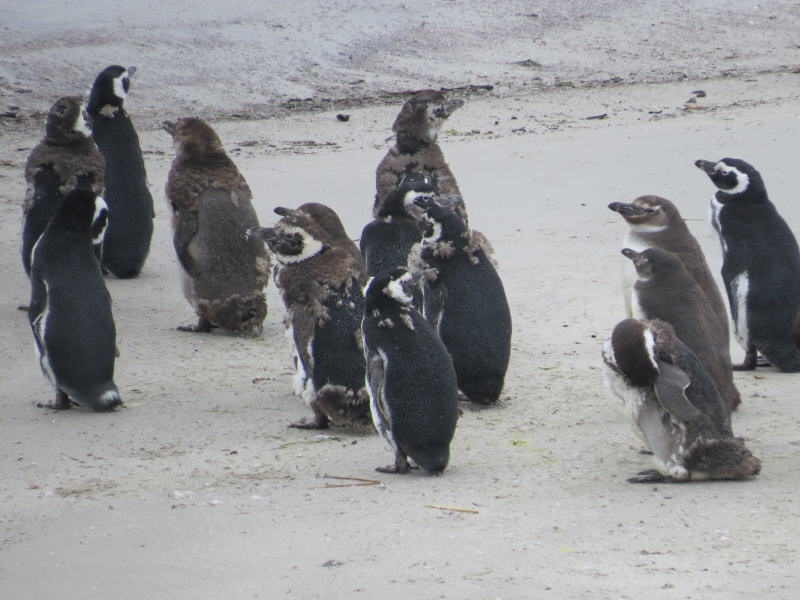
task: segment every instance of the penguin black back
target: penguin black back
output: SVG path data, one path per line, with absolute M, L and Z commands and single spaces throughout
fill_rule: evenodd
M 129 278 L 137 276 L 141 270 L 148 255 L 153 228 L 154 210 L 137 133 L 123 105 L 130 87 L 130 78 L 137 69 L 112 65 L 103 70 L 97 77 L 91 90 L 87 110 L 92 119 L 92 131 L 94 139 L 105 159 L 106 168 L 105 185 L 105 199 L 109 208 L 109 226 L 105 238 L 103 252 L 103 267 L 119 278 Z

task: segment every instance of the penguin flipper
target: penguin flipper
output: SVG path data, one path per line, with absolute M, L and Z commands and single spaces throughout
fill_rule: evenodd
M 198 215 L 196 211 L 184 211 L 177 220 L 174 232 L 173 242 L 179 262 L 188 275 L 192 277 L 197 277 L 199 273 L 196 264 L 189 251 L 189 246 L 198 231 Z
M 691 422 L 699 420 L 702 414 L 691 402 L 687 397 L 685 392 L 691 383 L 689 375 L 682 369 L 664 361 L 658 360 L 659 375 L 656 380 L 655 387 L 656 397 L 664 408 L 672 415 L 684 422 Z
M 385 371 L 386 366 L 380 353 L 378 352 L 369 352 L 369 359 L 367 362 L 367 379 L 369 384 L 371 396 L 371 408 L 374 425 L 381 437 L 394 449 L 396 446 L 391 435 L 392 427 L 390 416 L 390 411 L 387 405 L 384 397 Z

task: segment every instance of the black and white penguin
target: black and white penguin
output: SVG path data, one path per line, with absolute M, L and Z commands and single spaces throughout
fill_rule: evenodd
M 452 357 L 458 380 L 458 387 L 469 400 L 479 404 L 492 404 L 497 401 L 502 390 L 509 361 L 512 326 L 510 312 L 502 282 L 484 249 L 486 239 L 480 234 L 467 230 L 465 223 L 456 212 L 430 198 L 417 197 L 409 208 L 424 223 L 423 239 L 417 251 L 412 252 L 409 263 L 413 270 L 425 272 L 427 284 L 425 290 L 425 316 L 440 336 Z
M 727 291 L 736 338 L 746 353 L 743 363 L 733 368 L 744 370 L 756 369 L 758 352 L 783 372 L 800 372 L 800 349 L 795 341 L 800 310 L 800 253 L 794 234 L 769 199 L 761 174 L 749 164 L 739 159 L 725 158 L 717 162 L 699 160 L 694 164 L 706 173 L 718 189 L 711 201 L 711 222 L 719 236 L 723 254 L 722 277 Z
M 130 84 L 130 78 L 137 69 L 114 65 L 106 68 L 98 75 L 91 89 L 87 109 L 90 116 L 93 137 L 105 160 L 105 199 L 109 208 L 109 224 L 103 247 L 103 268 L 119 278 L 132 278 L 139 274 L 148 255 L 153 228 L 154 210 L 137 133 L 123 106 Z
M 410 459 L 428 473 L 440 474 L 448 464 L 450 443 L 454 435 L 459 412 L 456 373 L 447 350 L 430 325 L 412 306 L 412 293 L 415 286 L 410 273 L 404 267 L 384 271 L 369 280 L 365 288 L 365 309 L 362 327 L 367 368 L 366 376 L 370 397 L 371 412 L 374 426 L 395 454 L 395 465 L 376 468 L 381 473 L 407 473 Z
M 65 409 L 76 403 L 97 411 L 110 410 L 122 403 L 113 379 L 116 350 L 116 334 L 111 302 L 93 246 L 103 234 L 103 229 L 93 229 L 93 224 L 103 222 L 102 215 L 107 209 L 104 201 L 90 189 L 78 188 L 67 194 L 33 249 L 30 279 L 32 288 L 29 315 L 41 367 L 56 391 L 54 401 L 42 405 L 52 408 Z
M 723 330 L 729 340 L 729 326 L 726 307 L 700 245 L 691 233 L 676 206 L 666 198 L 653 195 L 639 196 L 631 203 L 616 202 L 609 204 L 608 208 L 620 214 L 630 227 L 623 241 L 623 246 L 639 252 L 651 247 L 658 247 L 668 251 L 680 258 L 689 273 L 703 290 L 713 311 L 719 318 Z M 623 282 L 626 308 L 630 317 L 631 295 L 633 286 L 638 278 L 633 262 L 626 260 Z
M 447 99 L 444 93 L 436 91 L 424 91 L 416 94 L 405 102 L 393 125 L 393 130 L 396 134 L 396 141 L 379 164 L 376 171 L 376 193 L 372 216 L 379 216 L 381 206 L 387 196 L 397 188 L 405 176 L 414 171 L 420 172 L 429 179 L 438 194 L 456 206 L 463 219 L 467 222 L 467 215 L 458 185 L 436 140 L 443 125 L 449 116 L 463 105 L 463 101 L 456 99 Z
M 347 233 L 339 217 L 334 210 L 324 204 L 311 202 L 302 204 L 296 209 L 291 209 L 284 207 L 277 207 L 272 210 L 280 216 L 287 216 L 295 210 L 303 212 L 320 226 L 335 244 L 339 245 L 344 249 L 348 250 L 357 261 L 364 261 L 359 248 Z
M 740 395 L 733 381 L 729 350 L 728 338 L 700 286 L 691 276 L 682 261 L 675 255 L 661 248 L 652 247 L 639 252 L 626 248 L 621 252 L 634 263 L 639 278 L 633 287 L 632 300 L 633 318 L 646 320 L 659 319 L 672 325 L 677 335 L 702 361 L 716 385 L 729 410 L 734 410 Z
M 263 290 L 269 279 L 270 261 L 263 244 L 246 236 L 246 231 L 260 224 L 251 202 L 252 196 L 250 189 L 234 163 L 227 155 L 218 136 L 206 122 L 197 118 L 185 118 L 174 122 L 163 122 L 164 129 L 173 136 L 176 152 L 166 184 L 166 196 L 172 216 L 173 242 L 182 274 L 184 294 L 198 316 L 197 325 L 177 327 L 184 331 L 207 332 L 216 327 L 235 332 L 259 331 L 267 313 L 266 297 Z
M 66 194 L 80 186 L 90 187 L 98 196 L 103 194 L 105 177 L 104 160 L 91 136 L 91 132 L 86 121 L 81 98 L 77 97 L 61 97 L 53 104 L 47 115 L 44 136 L 40 142 L 31 152 L 27 160 L 25 171 L 27 190 L 23 208 L 23 225 L 21 251 L 23 265 L 26 275 L 30 274 L 32 249 Z
M 673 326 L 661 320 L 645 321 L 627 319 L 618 323 L 602 351 L 605 384 L 610 397 L 619 399 L 637 434 L 653 453 L 656 469 L 642 472 L 627 481 L 634 483 L 648 483 L 666 481 L 678 482 L 712 479 L 742 479 L 759 474 L 761 463 L 745 446 L 743 439 L 733 437 L 727 410 L 714 382 L 701 361 L 676 335 Z
M 360 240 L 360 249 L 364 259 L 368 276 L 374 276 L 383 271 L 397 267 L 407 267 L 409 255 L 413 246 L 421 241 L 422 235 L 419 222 L 407 211 L 406 204 L 413 205 L 416 198 L 432 198 L 435 191 L 430 181 L 421 173 L 414 172 L 403 178 L 397 188 L 389 193 L 379 208 L 377 216 L 363 228 Z
M 253 228 L 248 233 L 249 237 L 263 240 L 277 261 L 275 280 L 287 310 L 285 321 L 288 337 L 292 342 L 296 368 L 295 391 L 313 411 L 313 421 L 301 420 L 290 426 L 305 429 L 324 429 L 331 425 L 351 427 L 369 427 L 371 421 L 368 396 L 365 386 L 365 367 L 360 327 L 364 306 L 361 286 L 364 280 L 363 262 L 345 245 L 335 242 L 322 227 L 304 211 L 291 210 L 271 228 Z

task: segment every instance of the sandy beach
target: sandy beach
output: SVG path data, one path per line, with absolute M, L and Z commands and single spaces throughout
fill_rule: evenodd
M 718 275 L 721 249 L 706 218 L 712 184 L 692 163 L 697 159 L 743 158 L 760 170 L 774 203 L 796 234 L 800 229 L 795 173 L 800 124 L 800 9 L 794 4 L 643 2 L 498 3 L 490 7 L 472 0 L 394 4 L 339 0 L 262 8 L 236 0 L 216 9 L 179 2 L 164 8 L 137 1 L 104 13 L 93 0 L 77 8 L 50 2 L 4 9 L 0 47 L 0 115 L 0 150 L 0 357 L 0 448 L 0 595 L 4 598 L 208 598 L 631 599 L 793 599 L 800 593 L 798 376 L 767 369 L 733 375 L 744 401 L 732 424 L 764 466 L 753 481 L 631 486 L 625 479 L 652 464 L 602 384 L 600 348 L 624 313 L 621 289 L 623 222 L 606 205 L 654 193 L 675 201 Z M 377 435 L 289 430 L 286 424 L 309 414 L 291 391 L 291 360 L 282 325 L 284 308 L 273 282 L 267 288 L 269 311 L 262 335 L 188 334 L 174 328 L 196 320 L 181 291 L 163 191 L 174 149 L 159 122 L 193 114 L 208 118 L 251 187 L 262 226 L 277 220 L 271 208 L 320 201 L 335 209 L 354 239 L 371 217 L 375 167 L 391 143 L 391 125 L 408 89 L 492 85 L 452 92 L 467 103 L 451 118 L 439 141 L 463 192 L 472 225 L 492 240 L 514 320 L 511 363 L 500 407 L 476 411 L 465 405 L 442 477 L 382 475 L 373 470 L 393 459 Z M 100 69 L 114 63 L 138 66 L 126 108 L 138 127 L 157 214 L 149 261 L 138 280 L 109 280 L 120 350 L 115 379 L 127 407 L 109 414 L 36 408 L 53 393 L 38 366 L 24 306 L 30 293 L 19 256 L 25 158 L 41 136 L 44 112 L 57 96 L 85 92 Z

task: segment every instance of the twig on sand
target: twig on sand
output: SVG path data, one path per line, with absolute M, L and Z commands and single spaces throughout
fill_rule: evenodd
M 330 479 L 350 481 L 357 482 L 353 483 L 335 484 L 327 483 L 323 486 L 315 486 L 307 489 L 327 489 L 332 488 L 353 487 L 366 486 L 381 485 L 382 481 L 374 479 L 368 479 L 355 477 L 341 476 L 332 476 L 327 474 L 322 477 L 325 479 Z
M 494 89 L 494 85 L 489 84 L 483 85 L 469 84 L 466 85 L 448 88 L 446 87 L 441 87 L 439 91 L 448 92 L 472 92 L 480 90 L 491 91 Z M 410 96 L 425 91 L 431 91 L 428 89 L 420 89 L 418 90 L 406 90 L 386 92 L 386 95 L 393 96 Z
M 446 506 L 438 505 L 427 504 L 426 507 L 442 510 L 448 511 L 459 512 L 474 514 L 479 514 L 479 511 L 474 509 L 460 508 Z

